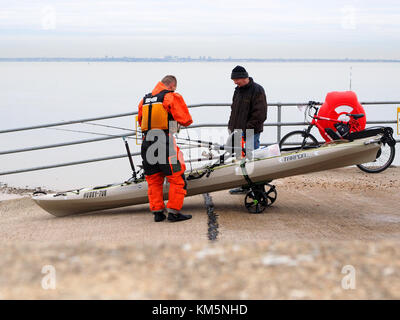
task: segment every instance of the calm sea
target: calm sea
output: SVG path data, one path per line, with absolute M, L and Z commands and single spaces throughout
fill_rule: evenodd
M 105 115 L 136 111 L 139 100 L 166 74 L 174 74 L 178 79 L 178 92 L 182 94 L 188 104 L 209 103 L 227 103 L 231 101 L 234 85 L 230 78 L 230 73 L 235 64 L 206 62 L 198 63 L 87 63 L 27 63 L 18 62 L 14 63 L 0 63 L 0 128 L 5 129 Z M 310 100 L 323 101 L 327 92 L 348 90 L 352 76 L 351 86 L 361 101 L 400 101 L 400 64 L 379 63 L 243 63 L 250 75 L 266 89 L 268 102 L 305 102 Z M 0 182 L 19 187 L 32 187 L 41 186 L 53 189 L 66 189 L 122 181 L 130 177 L 130 167 L 127 158 L 5 176 L 0 176 Z M 102 142 L 0 156 L 0 172 L 5 171 L 121 154 L 125 152 L 122 138 Z M 97 137 L 90 134 L 43 129 L 13 133 L 0 134 L 0 151 Z M 209 107 L 193 110 L 192 115 L 195 123 L 228 123 L 229 107 Z M 380 107 L 366 107 L 368 120 L 396 120 L 396 105 Z M 111 134 L 122 134 L 126 131 L 83 124 L 61 127 L 65 129 Z M 134 129 L 134 118 L 126 117 L 96 123 Z M 284 109 L 282 121 L 302 121 L 305 116 L 294 107 Z M 226 135 L 226 130 L 211 129 L 204 132 L 202 138 L 220 142 Z M 262 142 L 276 142 L 276 129 L 268 128 L 262 135 Z M 267 121 L 276 122 L 276 108 L 270 107 Z M 129 141 L 133 151 L 139 150 L 134 140 Z M 191 138 L 199 132 L 191 131 Z M 284 133 L 295 128 L 284 128 Z M 140 164 L 140 157 L 135 161 Z M 397 155 L 396 164 L 400 162 Z

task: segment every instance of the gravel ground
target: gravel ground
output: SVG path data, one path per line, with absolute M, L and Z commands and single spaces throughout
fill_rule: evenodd
M 193 219 L 180 223 L 154 223 L 146 205 L 123 208 L 63 218 L 55 218 L 38 207 L 28 198 L 6 200 L 0 201 L 0 298 L 9 299 L 273 299 L 400 299 L 400 213 L 398 209 L 400 184 L 400 168 L 391 168 L 379 175 L 368 175 L 355 168 L 346 168 L 273 181 L 278 191 L 278 200 L 261 215 L 248 214 L 243 207 L 243 196 L 231 196 L 225 191 L 211 194 L 216 215 L 212 217 L 207 212 L 202 195 L 186 199 L 184 211 L 193 215 Z M 210 218 L 217 229 L 217 241 L 209 241 Z M 55 289 L 43 289 L 42 285 L 53 285 L 49 278 L 55 270 Z

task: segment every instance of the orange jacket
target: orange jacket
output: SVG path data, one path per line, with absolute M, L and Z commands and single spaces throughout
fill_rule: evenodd
M 175 92 L 171 92 L 166 94 L 163 101 L 163 105 L 165 109 L 166 109 L 168 113 L 172 114 L 174 120 L 178 122 L 182 126 L 186 127 L 193 123 L 193 121 L 186 104 L 182 96 Z M 158 82 L 158 83 L 152 91 L 152 95 L 156 95 L 163 90 L 168 90 L 166 86 L 162 82 Z M 142 111 L 143 99 L 139 102 L 138 111 L 138 120 L 140 127 L 142 120 Z

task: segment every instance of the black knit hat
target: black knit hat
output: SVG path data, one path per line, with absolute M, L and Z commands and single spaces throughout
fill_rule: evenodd
M 231 79 L 248 78 L 249 76 L 247 72 L 244 67 L 240 66 L 236 66 L 232 71 L 231 75 Z

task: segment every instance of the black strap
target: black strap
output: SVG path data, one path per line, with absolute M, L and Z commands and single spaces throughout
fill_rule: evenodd
M 159 100 L 163 101 L 166 94 L 171 92 L 175 92 L 171 90 L 163 90 L 157 94 Z M 169 127 L 169 121 L 174 121 L 174 119 L 171 113 L 168 113 L 168 129 Z
M 160 91 L 159 93 L 154 96 L 157 96 L 162 99 L 160 100 L 162 101 L 164 100 L 164 96 L 168 93 L 173 92 L 175 91 L 165 89 L 165 90 Z
M 143 104 L 147 103 L 146 102 L 146 99 L 149 98 L 157 97 L 157 102 L 163 102 L 164 98 L 167 93 L 174 92 L 174 91 L 165 89 L 165 90 L 160 91 L 159 93 L 153 96 L 151 93 L 146 94 L 144 98 L 143 99 Z M 148 130 L 152 129 L 151 128 L 151 122 L 152 106 L 152 102 L 151 100 L 149 105 L 148 120 Z M 169 112 L 168 115 L 168 120 L 174 120 L 172 116 Z
M 148 130 L 152 129 L 151 128 L 151 123 L 152 107 L 152 103 L 151 101 L 149 105 L 148 116 Z
M 245 165 L 247 164 L 245 163 L 247 162 L 243 161 L 240 163 L 240 167 L 242 171 L 242 173 L 245 179 L 250 186 L 254 184 L 248 175 Z

